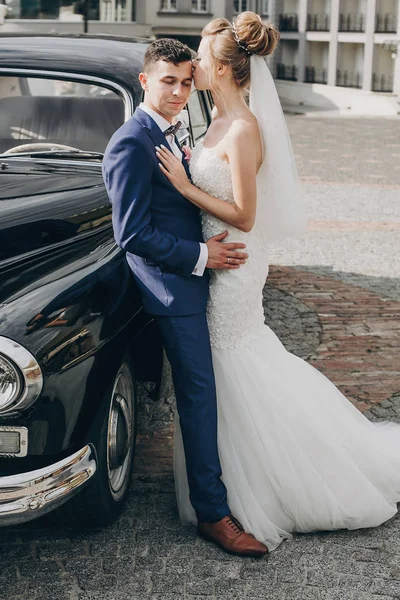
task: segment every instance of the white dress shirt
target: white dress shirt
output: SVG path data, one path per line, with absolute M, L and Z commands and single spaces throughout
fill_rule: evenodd
M 200 254 L 197 262 L 192 272 L 192 275 L 201 276 L 204 274 L 205 269 L 208 259 L 208 249 L 206 243 L 199 243 L 200 247 Z M 142 102 L 139 106 L 139 108 L 148 114 L 155 122 L 163 133 L 172 124 L 155 111 L 150 108 Z M 174 135 L 168 135 L 166 138 L 175 156 L 181 160 L 183 159 L 183 154 L 176 142 Z

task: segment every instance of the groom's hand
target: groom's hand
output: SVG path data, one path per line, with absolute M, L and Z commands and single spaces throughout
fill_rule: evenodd
M 243 249 L 247 246 L 242 243 L 238 243 L 234 242 L 230 243 L 222 243 L 229 233 L 226 231 L 211 238 L 206 242 L 208 249 L 208 258 L 207 267 L 213 269 L 238 269 L 240 265 L 245 263 L 248 257 L 246 253 L 236 251 L 239 249 Z

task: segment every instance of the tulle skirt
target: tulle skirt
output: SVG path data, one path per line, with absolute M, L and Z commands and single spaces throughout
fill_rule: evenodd
M 224 482 L 228 491 L 228 501 L 231 511 L 242 523 L 245 529 L 273 550 L 293 532 L 364 528 L 377 526 L 395 515 L 400 497 L 400 425 L 388 422 L 372 423 L 321 373 L 305 361 L 288 352 L 272 330 L 266 325 L 260 335 L 240 348 L 227 349 L 213 348 L 213 359 L 218 401 L 218 444 Z M 182 521 L 196 523 L 196 516 L 190 503 L 181 433 L 178 417 L 175 421 L 174 470 L 178 507 Z

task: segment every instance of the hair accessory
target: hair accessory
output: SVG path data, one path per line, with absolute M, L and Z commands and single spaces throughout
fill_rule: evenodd
M 232 29 L 234 38 L 239 47 L 245 51 L 249 55 L 255 54 L 255 52 L 251 51 L 245 43 L 240 41 L 235 25 L 236 24 L 232 24 Z

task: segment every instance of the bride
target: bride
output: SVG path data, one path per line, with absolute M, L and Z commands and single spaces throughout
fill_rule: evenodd
M 196 88 L 211 90 L 217 110 L 205 137 L 194 148 L 190 162 L 191 184 L 179 159 L 162 146 L 157 152 L 161 169 L 173 184 L 188 200 L 203 209 L 203 236 L 207 239 L 226 229 L 231 237 L 246 244 L 249 260 L 239 269 L 212 271 L 208 315 L 218 401 L 218 442 L 220 459 L 230 507 L 245 529 L 273 550 L 293 532 L 361 528 L 377 526 L 395 515 L 400 497 L 400 426 L 389 422 L 371 424 L 328 379 L 308 363 L 287 351 L 272 330 L 263 323 L 262 291 L 268 272 L 268 243 L 303 231 L 305 222 L 296 169 L 282 111 L 271 75 L 263 57 L 271 53 L 279 42 L 279 33 L 273 25 L 264 23 L 256 13 L 244 12 L 236 18 L 234 25 L 224 19 L 215 19 L 203 31 L 194 73 Z M 175 421 L 174 468 L 179 511 L 182 520 L 196 523 L 196 516 L 190 503 L 179 421 Z M 250 86 L 250 108 L 245 102 L 243 92 Z

